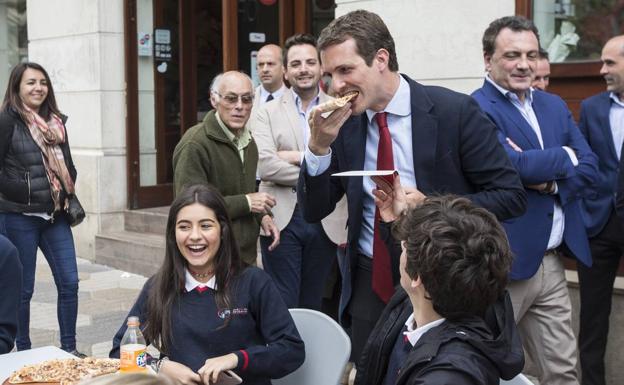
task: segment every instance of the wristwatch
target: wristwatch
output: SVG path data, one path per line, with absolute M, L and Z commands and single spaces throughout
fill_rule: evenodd
M 149 365 L 152 370 L 156 373 L 159 373 L 161 367 L 164 362 L 169 360 L 169 357 L 166 356 L 159 359 L 152 359 Z

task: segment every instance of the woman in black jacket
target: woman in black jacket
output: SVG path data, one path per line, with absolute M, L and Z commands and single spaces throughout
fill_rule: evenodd
M 75 249 L 71 229 L 64 212 L 68 196 L 74 193 L 76 171 L 72 161 L 65 126 L 66 117 L 58 110 L 50 78 L 44 68 L 35 63 L 20 63 L 12 70 L 5 96 L 0 112 L 0 231 L 8 237 L 18 250 L 23 268 L 23 282 L 18 317 L 18 330 L 16 342 L 18 350 L 30 349 L 31 343 L 29 336 L 30 304 L 34 286 L 37 249 L 41 249 L 50 266 L 58 292 L 57 311 L 60 330 L 61 349 L 76 353 L 76 325 L 78 301 L 78 278 Z

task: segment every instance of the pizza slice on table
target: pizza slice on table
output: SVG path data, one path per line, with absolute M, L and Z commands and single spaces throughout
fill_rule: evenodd
M 82 380 L 103 375 L 117 372 L 119 368 L 119 359 L 100 359 L 88 357 L 84 359 L 57 359 L 45 361 L 41 363 L 32 365 L 27 365 L 16 371 L 12 375 L 7 381 L 11 384 L 40 383 L 60 383 L 60 385 L 73 385 Z

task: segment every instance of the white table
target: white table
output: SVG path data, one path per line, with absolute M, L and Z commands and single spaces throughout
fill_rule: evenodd
M 25 365 L 39 363 L 43 361 L 51 359 L 70 358 L 76 358 L 73 355 L 54 346 L 46 346 L 44 347 L 36 348 L 22 351 L 9 353 L 0 355 L 0 383 L 10 376 L 12 372 L 20 368 Z

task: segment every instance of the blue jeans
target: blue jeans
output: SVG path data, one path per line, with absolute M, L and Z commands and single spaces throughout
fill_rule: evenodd
M 51 269 L 57 289 L 57 316 L 60 330 L 61 348 L 69 352 L 76 348 L 76 326 L 78 303 L 78 276 L 74 243 L 70 226 L 63 215 L 55 217 L 54 222 L 45 221 L 43 218 L 13 213 L 0 213 L 0 231 L 7 236 L 19 251 L 19 255 L 23 268 L 23 281 L 20 304 L 18 314 L 18 329 L 16 344 L 18 350 L 24 350 L 32 348 L 29 335 L 30 303 L 34 291 L 37 249 L 41 249 Z
M 297 204 L 289 223 L 280 233 L 280 243 L 277 248 L 272 251 L 267 250 L 273 239 L 265 236 L 260 237 L 263 267 L 266 272 L 271 276 L 288 308 L 307 308 L 320 311 L 325 286 L 327 282 L 333 261 L 337 258 L 336 251 L 336 246 L 326 235 L 321 223 L 309 223 L 305 221 Z

